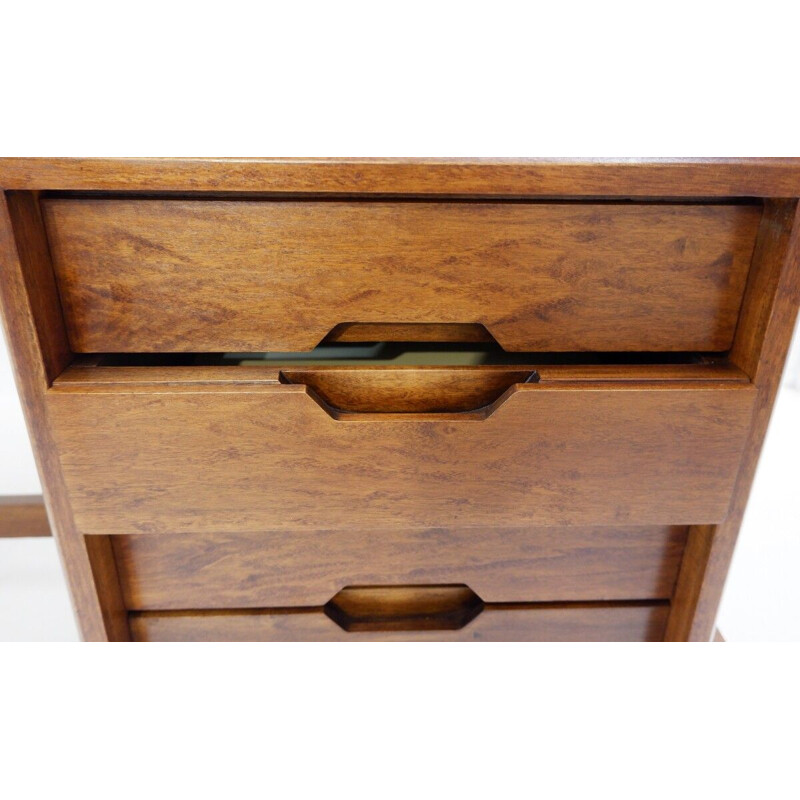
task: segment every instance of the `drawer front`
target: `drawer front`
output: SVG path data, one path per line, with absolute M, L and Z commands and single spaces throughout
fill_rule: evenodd
M 198 386 L 106 387 L 57 387 L 49 391 L 49 411 L 77 528 L 84 534 L 263 532 L 269 530 L 321 530 L 346 526 L 364 530 L 479 527 L 666 525 L 717 523 L 726 515 L 752 409 L 755 389 L 747 383 L 590 383 L 513 386 L 487 416 L 464 414 L 344 414 L 334 419 L 302 385 L 224 386 L 213 392 Z
M 58 199 L 43 200 L 44 217 L 73 350 L 79 352 L 238 351 L 310 350 L 338 324 L 482 324 L 507 351 L 722 351 L 730 348 L 761 212 L 760 206 L 736 205 L 359 202 Z
M 608 641 L 658 641 L 663 639 L 669 605 L 624 604 L 616 605 L 587 604 L 519 607 L 488 606 L 466 626 L 457 630 L 391 631 L 345 631 L 319 609 L 289 612 L 189 612 L 143 612 L 130 614 L 131 629 L 134 640 L 145 641 L 523 641 L 529 642 Z
M 297 606 L 321 606 L 347 585 L 466 584 L 487 602 L 545 602 L 671 598 L 687 534 L 686 527 L 631 527 L 621 528 L 430 529 L 415 531 L 337 529 L 291 533 L 139 535 L 114 537 L 113 544 L 126 607 L 133 610 L 255 608 Z

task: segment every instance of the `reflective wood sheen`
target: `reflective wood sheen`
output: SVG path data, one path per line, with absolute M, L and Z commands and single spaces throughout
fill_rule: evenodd
M 551 641 L 709 640 L 800 301 L 800 159 L 416 159 L 0 159 L 0 303 L 15 372 L 42 480 L 44 496 L 84 638 L 92 640 Z M 229 367 L 209 353 L 308 350 L 325 337 L 330 341 L 498 342 L 508 350 L 540 354 L 524 365 L 345 368 L 249 363 Z M 119 368 L 102 354 L 133 353 Z
M 761 211 L 759 206 L 573 204 L 49 199 L 42 204 L 72 347 L 76 352 L 243 351 L 311 350 L 341 323 L 481 323 L 504 349 L 516 351 L 652 351 L 726 350 L 731 344 Z
M 599 527 L 439 528 L 419 530 L 358 529 L 346 526 L 338 529 L 280 532 L 115 536 L 113 541 L 127 608 L 140 610 L 253 608 L 287 606 L 322 606 L 344 586 L 466 583 L 487 602 L 540 602 L 671 598 L 686 539 L 686 527 Z
M 657 641 L 662 638 L 668 611 L 667 605 L 627 604 L 623 605 L 575 604 L 510 607 L 488 605 L 469 625 L 457 630 L 387 631 L 345 631 L 319 609 L 309 609 L 290 612 L 279 610 L 260 613 L 215 612 L 199 613 L 159 613 L 139 612 L 131 615 L 131 626 L 134 638 L 140 641 L 521 641 L 535 642 L 584 641 Z
M 225 391 L 106 393 L 103 387 L 86 387 L 83 392 L 50 390 L 49 407 L 76 524 L 86 534 L 259 532 L 265 530 L 318 530 L 341 525 L 363 529 L 463 526 L 683 524 L 720 522 L 727 512 L 752 409 L 753 391 L 748 383 L 610 382 L 520 385 L 486 418 L 455 414 L 353 414 L 336 420 L 298 385 L 231 386 Z

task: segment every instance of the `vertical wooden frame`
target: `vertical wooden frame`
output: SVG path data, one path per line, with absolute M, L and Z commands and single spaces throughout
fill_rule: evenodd
M 73 605 L 83 638 L 92 641 L 125 640 L 130 638 L 110 543 L 106 537 L 84 538 L 75 527 L 55 445 L 49 427 L 45 395 L 53 379 L 66 367 L 72 356 L 65 329 L 36 192 L 5 192 L 0 201 L 0 262 L 2 269 L 0 292 L 5 310 L 4 323 L 17 385 L 43 486 L 48 515 L 65 569 Z
M 669 641 L 710 641 L 713 635 L 717 612 L 779 385 L 800 301 L 800 210 L 797 200 L 766 200 L 734 342 L 729 357 L 731 362 L 749 375 L 757 390 L 756 404 L 728 515 L 724 523 L 714 526 L 698 526 L 691 529 L 673 600 L 665 638 Z

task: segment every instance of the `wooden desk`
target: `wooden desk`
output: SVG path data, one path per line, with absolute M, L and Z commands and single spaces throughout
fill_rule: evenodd
M 797 207 L 800 159 L 646 161 L 168 160 L 0 159 L 2 300 L 9 341 L 51 516 L 86 639 L 449 640 L 708 640 L 782 369 L 800 296 Z

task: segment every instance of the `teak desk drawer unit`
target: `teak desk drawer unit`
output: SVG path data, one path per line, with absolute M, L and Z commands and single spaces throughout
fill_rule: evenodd
M 794 159 L 648 161 L 140 160 L 0 159 L 2 298 L 8 336 L 55 531 L 85 639 L 126 640 L 709 640 L 797 311 L 800 162 Z

